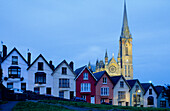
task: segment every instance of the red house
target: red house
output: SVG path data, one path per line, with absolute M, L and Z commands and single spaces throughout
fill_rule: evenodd
M 107 103 L 113 104 L 113 84 L 110 78 L 110 77 L 106 71 L 102 71 L 100 72 L 94 73 L 95 78 L 97 79 L 96 86 L 96 95 L 95 93 L 96 97 L 96 104 L 100 104 L 104 102 Z
M 86 101 L 90 103 L 94 103 L 95 105 L 95 84 L 97 80 L 92 73 L 88 68 L 87 66 L 84 66 L 75 70 L 75 74 L 77 75 L 75 79 L 76 81 L 76 97 L 80 97 L 85 99 Z

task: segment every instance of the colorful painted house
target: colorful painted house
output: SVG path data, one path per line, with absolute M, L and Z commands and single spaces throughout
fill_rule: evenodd
M 130 106 L 132 106 L 143 107 L 144 105 L 144 93 L 145 91 L 141 85 L 138 79 L 135 79 L 131 80 L 127 80 L 127 81 L 131 88 L 129 92 L 130 92 Z
M 81 67 L 75 70 L 76 78 L 75 77 L 76 83 L 76 97 L 80 97 L 85 99 L 87 102 L 95 104 L 95 97 L 96 99 L 95 90 L 96 92 L 95 86 L 96 88 L 95 84 L 97 80 L 93 74 L 88 68 L 87 66 L 82 66 L 84 67 Z
M 155 88 L 157 92 L 158 95 L 157 100 L 157 107 L 160 108 L 168 108 L 168 98 L 166 94 L 166 90 L 164 86 L 155 86 Z
M 141 83 L 141 84 L 145 91 L 144 96 L 144 107 L 157 107 L 157 92 L 155 88 L 152 83 Z
M 130 94 L 129 92 L 131 88 L 130 86 L 127 82 L 123 76 L 123 75 L 119 76 L 115 76 L 111 77 L 111 79 L 114 85 L 113 92 L 113 103 L 114 105 L 125 106 L 129 106 L 130 100 Z
M 96 104 L 100 104 L 104 102 L 108 103 L 113 104 L 113 86 L 114 86 L 110 78 L 110 77 L 106 71 L 102 71 L 100 72 L 94 73 L 94 75 L 97 80 L 96 84 L 95 82 L 96 88 L 96 97 L 95 101 L 96 99 Z

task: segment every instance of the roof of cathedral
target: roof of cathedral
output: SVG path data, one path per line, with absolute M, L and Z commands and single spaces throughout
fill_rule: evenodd
M 163 90 L 165 90 L 165 87 L 163 86 L 155 86 L 155 88 L 157 92 L 158 96 L 162 93 Z

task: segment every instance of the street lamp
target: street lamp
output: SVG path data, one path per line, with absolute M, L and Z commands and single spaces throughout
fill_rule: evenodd
M 135 105 L 137 108 L 137 93 L 140 93 L 142 91 L 138 89 L 136 89 L 136 105 Z

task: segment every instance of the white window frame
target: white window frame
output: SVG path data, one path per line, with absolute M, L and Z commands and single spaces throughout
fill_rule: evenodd
M 105 76 L 103 79 L 103 84 L 107 84 L 107 78 Z
M 109 96 L 109 87 L 101 87 L 101 96 Z
M 83 80 L 88 80 L 88 73 L 83 73 Z
M 91 84 L 89 83 L 81 83 L 81 92 L 91 92 Z

